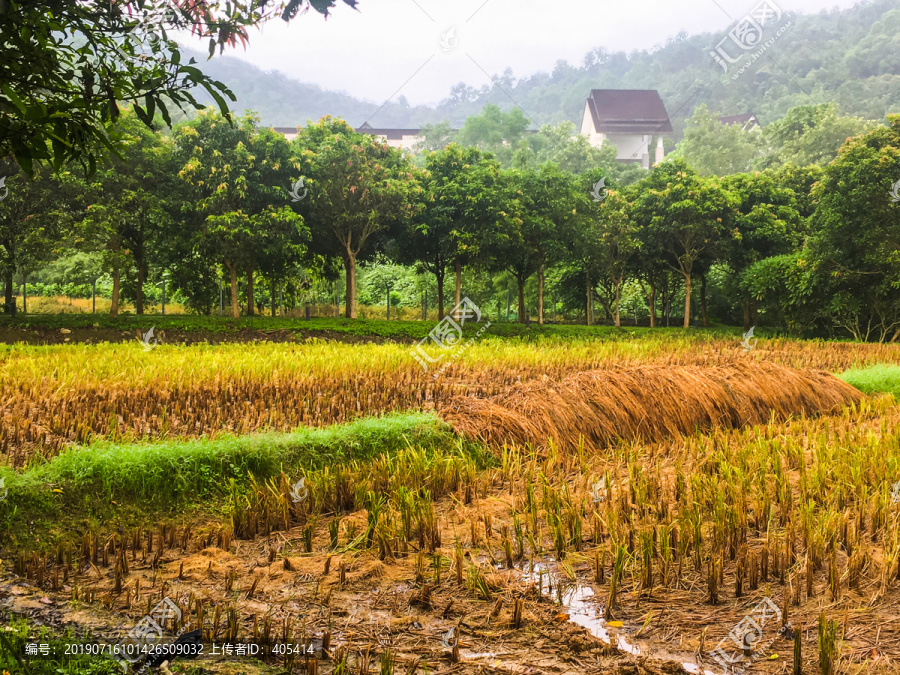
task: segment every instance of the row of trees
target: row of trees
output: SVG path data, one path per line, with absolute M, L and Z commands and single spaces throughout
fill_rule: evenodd
M 66 251 L 84 251 L 113 278 L 113 314 L 117 313 L 120 279 L 128 277 L 138 314 L 143 311 L 143 289 L 150 267 L 162 268 L 193 310 L 207 314 L 218 302 L 219 279 L 223 272 L 230 286 L 232 316 L 238 316 L 238 278 L 242 278 L 248 312 L 253 314 L 255 285 L 261 281 L 275 286 L 287 280 L 309 283 L 344 276 L 346 317 L 356 318 L 357 266 L 377 255 L 434 275 L 441 316 L 452 284 L 454 303 L 460 300 L 465 275 L 508 271 L 518 286 L 519 321 L 526 318 L 526 287 L 536 281 L 536 321 L 544 322 L 546 281 L 550 277 L 565 304 L 583 307 L 589 324 L 597 301 L 618 326 L 623 287 L 641 288 L 654 326 L 659 309 L 684 294 L 684 326 L 688 327 L 696 296 L 704 325 L 710 320 L 707 297 L 711 282 L 726 305 L 740 307 L 746 329 L 760 307 L 768 320 L 798 332 L 843 328 L 859 339 L 896 339 L 900 332 L 900 207 L 890 190 L 900 178 L 900 117 L 848 140 L 829 166 L 785 166 L 721 177 L 700 175 L 681 157 L 670 158 L 627 186 L 613 164 L 574 172 L 535 157 L 505 169 L 491 152 L 455 144 L 424 154 L 418 164 L 410 156 L 329 117 L 308 126 L 291 142 L 246 116 L 231 123 L 210 110 L 175 128 L 170 136 L 149 131 L 135 116 L 125 115 L 118 126 L 130 140 L 123 156 L 91 176 L 74 171 L 28 179 L 21 174 L 7 180 L 8 197 L 0 203 L 0 242 L 7 304 L 12 301 L 14 273 L 25 276 Z M 553 151 L 585 152 L 580 137 L 562 137 Z
M 416 167 L 406 155 L 350 128 L 345 122 L 326 119 L 308 127 L 292 144 L 248 115 L 232 123 L 211 109 L 165 134 L 149 130 L 140 115 L 125 111 L 116 126 L 122 150 L 106 165 L 91 174 L 74 167 L 55 175 L 38 167 L 32 180 L 8 159 L 1 170 L 8 178 L 9 199 L 0 202 L 0 261 L 7 307 L 12 303 L 14 274 L 25 280 L 61 254 L 67 255 L 67 274 L 84 278 L 103 273 L 112 279 L 112 313 L 117 314 L 123 280 L 139 314 L 143 313 L 145 284 L 151 267 L 167 269 L 172 290 L 182 293 L 192 309 L 206 314 L 218 300 L 217 283 L 222 270 L 230 282 L 232 315 L 238 316 L 238 277 L 245 280 L 248 311 L 253 312 L 255 279 L 262 278 L 274 284 L 290 279 L 302 285 L 334 277 L 343 262 L 348 316 L 356 317 L 356 273 L 358 260 L 367 260 L 401 237 L 406 227 L 426 210 L 422 195 L 428 172 Z M 616 170 L 614 149 L 593 149 L 585 140 L 549 127 L 539 135 L 538 152 L 530 161 L 535 163 L 550 152 L 565 152 L 565 160 L 577 167 L 595 163 Z M 304 176 L 303 199 L 291 199 L 292 186 Z M 489 206 L 483 195 L 472 194 L 484 212 Z M 496 161 L 486 162 L 497 172 Z

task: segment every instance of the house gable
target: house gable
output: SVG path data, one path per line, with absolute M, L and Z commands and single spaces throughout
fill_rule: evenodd
M 605 139 L 616 145 L 618 162 L 639 163 L 647 169 L 650 165 L 650 146 L 656 138 L 654 161 L 659 162 L 663 159 L 662 135 L 673 131 L 666 109 L 657 91 L 653 90 L 591 90 L 584 109 L 581 130 L 593 146 L 600 147 Z

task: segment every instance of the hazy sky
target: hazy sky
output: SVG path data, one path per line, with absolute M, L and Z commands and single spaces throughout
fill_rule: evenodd
M 759 0 L 574 0 L 538 2 L 534 0 L 360 0 L 358 13 L 340 2 L 327 21 L 313 10 L 287 24 L 277 18 L 250 35 L 250 48 L 226 51 L 265 70 L 280 71 L 297 80 L 314 83 L 378 103 L 404 95 L 411 104 L 434 103 L 446 97 L 454 84 L 462 82 L 477 89 L 490 82 L 490 77 L 510 67 L 518 79 L 540 71 L 551 72 L 559 59 L 578 66 L 587 51 L 602 46 L 613 52 L 651 49 L 683 30 L 690 34 L 725 30 L 754 7 Z M 772 0 L 784 11 L 816 12 L 853 6 L 858 0 Z

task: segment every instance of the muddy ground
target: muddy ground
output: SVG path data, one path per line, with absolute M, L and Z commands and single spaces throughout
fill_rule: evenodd
M 429 552 L 423 569 L 416 570 L 418 554 L 395 552 L 383 560 L 370 552 L 328 551 L 328 535 L 316 537 L 313 554 L 305 553 L 299 528 L 251 541 L 233 541 L 227 552 L 214 546 L 202 548 L 203 528 L 186 550 L 167 547 L 153 568 L 153 554 L 139 553 L 132 562 L 124 591 L 115 594 L 113 569 L 89 563 L 53 592 L 7 574 L 0 584 L 0 612 L 28 617 L 29 623 L 98 636 L 119 636 L 138 623 L 150 605 L 167 596 L 186 609 L 193 597 L 192 628 L 197 626 L 196 602 L 202 600 L 205 628 L 223 640 L 227 629 L 227 606 L 239 608 L 240 640 L 262 635 L 268 618 L 272 635 L 279 635 L 288 621 L 299 644 L 314 644 L 319 671 L 329 673 L 346 656 L 354 672 L 379 671 L 380 656 L 390 650 L 396 673 L 611 673 L 632 674 L 685 672 L 679 662 L 693 659 L 686 644 L 678 656 L 667 653 L 680 645 L 665 645 L 666 652 L 642 646 L 650 658 L 610 646 L 608 634 L 631 642 L 636 627 L 630 622 L 617 629 L 604 625 L 601 604 L 592 602 L 590 586 L 571 585 L 538 573 L 555 565 L 550 558 L 532 561 L 519 561 L 512 570 L 491 562 L 487 551 L 465 552 L 465 565 L 478 565 L 485 571 L 491 599 L 477 596 L 457 580 L 450 548 L 437 549 L 441 567 L 440 580 L 436 577 L 435 556 Z M 215 672 L 228 672 L 236 660 L 220 657 L 197 662 Z M 343 526 L 365 528 L 365 511 L 343 517 Z M 269 672 L 245 659 L 239 662 L 244 673 Z M 662 600 L 646 604 L 644 610 L 664 607 Z M 517 599 L 522 605 L 517 627 L 514 615 Z M 292 673 L 309 667 L 300 659 Z M 270 660 L 268 665 L 279 670 L 280 662 Z M 595 596 L 604 597 L 601 586 Z
M 205 632 L 222 640 L 228 630 L 228 610 L 234 608 L 239 640 L 267 634 L 277 639 L 286 628 L 299 644 L 314 644 L 317 666 L 295 661 L 290 672 L 333 672 L 345 657 L 352 673 L 378 673 L 383 653 L 392 654 L 395 673 L 626 674 L 724 672 L 708 653 L 768 592 L 780 605 L 785 586 L 774 577 L 738 601 L 727 595 L 717 606 L 705 603 L 705 574 L 686 561 L 648 592 L 627 575 L 620 583 L 617 607 L 604 619 L 611 574 L 610 562 L 604 558 L 604 580 L 598 583 L 593 553 L 594 541 L 558 560 L 544 542 L 542 553 L 506 560 L 501 533 L 511 524 L 509 515 L 526 486 L 509 484 L 490 474 L 469 504 L 461 492 L 435 502 L 439 535 L 436 548 L 415 541 L 390 543 L 387 550 L 361 545 L 368 517 L 365 510 L 339 516 L 338 547 L 333 547 L 329 528 L 334 516 L 316 520 L 309 554 L 301 526 L 246 540 L 231 539 L 227 521 L 179 522 L 160 530 L 151 522 L 152 549 L 145 535 L 134 549 L 127 532 L 94 561 L 44 567 L 42 588 L 35 574 L 41 563 L 31 559 L 30 581 L 11 575 L 9 559 L 0 586 L 0 614 L 27 616 L 30 623 L 106 636 L 122 636 L 165 596 L 183 609 L 183 630 L 198 627 L 198 602 Z M 816 579 L 817 594 L 791 609 L 790 621 L 802 634 L 804 673 L 818 672 L 815 618 L 822 607 L 849 613 L 842 653 L 866 672 L 894 672 L 889 655 L 897 641 L 896 603 L 883 600 L 874 607 L 868 602 L 870 585 L 838 604 L 825 601 L 825 579 Z M 793 641 L 778 634 L 778 624 L 764 625 L 765 649 L 743 664 L 750 672 L 791 673 Z M 277 660 L 261 666 L 244 659 L 236 670 L 234 657 L 200 661 L 212 672 L 285 672 Z M 119 556 L 126 557 L 128 570 L 115 590 Z M 587 489 L 574 473 L 567 478 L 575 490 Z

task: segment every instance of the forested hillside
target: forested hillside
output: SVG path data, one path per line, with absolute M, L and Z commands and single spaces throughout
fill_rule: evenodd
M 584 99 L 591 88 L 658 88 L 680 138 L 685 120 L 701 102 L 722 115 L 754 111 L 764 125 L 783 116 L 791 106 L 836 102 L 842 113 L 882 120 L 888 112 L 900 112 L 900 0 L 875 0 L 847 10 L 807 15 L 786 13 L 790 25 L 752 69 L 736 80 L 723 73 L 709 53 L 731 26 L 716 34 L 678 35 L 652 51 L 608 52 L 601 46 L 587 54 L 579 66 L 560 61 L 552 73 L 537 73 L 518 80 L 512 70 L 498 75 L 497 81 L 538 125 L 566 120 L 580 121 Z M 265 125 L 296 126 L 330 113 L 357 126 L 374 114 L 383 101 L 362 101 L 349 94 L 323 90 L 320 86 L 296 82 L 276 72 L 264 72 L 233 57 L 216 57 L 208 63 L 199 55 L 204 70 L 229 86 L 238 97 L 237 110 L 252 109 L 260 114 Z M 415 127 L 447 119 L 454 127 L 492 102 L 507 110 L 512 104 L 499 87 L 476 88 L 460 84 L 437 107 L 409 106 L 402 97 L 384 106 L 370 122 L 377 127 Z

